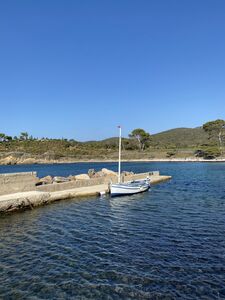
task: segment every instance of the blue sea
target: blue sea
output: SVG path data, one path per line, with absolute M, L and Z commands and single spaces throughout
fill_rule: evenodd
M 225 299 L 225 163 L 155 163 L 123 163 L 123 170 L 142 172 L 157 170 L 162 174 L 173 176 L 172 180 L 152 187 L 151 191 L 137 195 L 112 199 L 108 197 L 102 198 L 96 197 L 65 200 L 35 209 L 0 217 L 0 299 L 168 299 Z M 39 177 L 47 175 L 57 175 L 66 176 L 86 172 L 91 168 L 99 170 L 103 167 L 115 170 L 118 166 L 114 163 L 80 163 L 74 164 L 11 166 L 0 166 L 0 173 L 28 171 L 37 171 Z

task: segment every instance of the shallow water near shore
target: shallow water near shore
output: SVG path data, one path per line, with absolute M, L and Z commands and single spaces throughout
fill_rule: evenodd
M 159 170 L 161 174 L 174 176 L 172 180 L 152 187 L 151 191 L 138 195 L 111 199 L 95 197 L 60 201 L 31 211 L 0 217 L 0 299 L 225 299 L 225 163 L 155 163 L 123 163 L 123 170 L 138 172 Z M 0 173 L 27 171 L 37 171 L 39 176 L 54 175 L 67 176 L 71 174 L 86 173 L 91 168 L 98 170 L 105 167 L 116 171 L 117 163 L 81 163 L 77 164 L 10 166 L 0 166 Z

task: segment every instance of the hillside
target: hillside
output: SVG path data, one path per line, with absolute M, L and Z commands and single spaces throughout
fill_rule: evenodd
M 151 146 L 153 148 L 168 148 L 172 147 L 181 148 L 189 148 L 198 147 L 209 142 L 208 140 L 208 136 L 200 126 L 196 128 L 178 128 L 172 129 L 155 134 L 151 135 L 152 139 Z M 107 146 L 110 148 L 114 148 L 118 146 L 118 137 L 113 137 L 101 141 L 95 142 L 90 142 L 90 143 Z M 131 146 L 132 140 L 127 138 L 123 138 L 123 144 L 124 148 Z
M 102 160 L 116 160 L 118 156 L 118 137 L 114 137 L 98 141 L 79 142 L 74 140 L 56 139 L 44 139 L 40 140 L 27 138 L 26 140 L 14 139 L 0 142 L 0 164 L 41 163 L 52 162 Z M 196 128 L 177 128 L 151 135 L 151 141 L 144 151 L 139 151 L 139 150 L 136 140 L 128 138 L 122 138 L 122 152 L 123 159 L 158 159 L 171 157 L 178 158 L 195 157 L 195 151 L 201 149 L 205 150 L 209 144 L 208 136 L 201 127 Z M 218 153 L 218 149 L 213 149 L 213 156 L 216 150 Z
M 153 143 L 153 145 L 165 148 L 171 147 L 184 148 L 189 148 L 198 147 L 204 144 L 208 144 L 208 136 L 201 127 L 196 127 L 198 128 L 177 128 L 162 132 L 152 135 Z

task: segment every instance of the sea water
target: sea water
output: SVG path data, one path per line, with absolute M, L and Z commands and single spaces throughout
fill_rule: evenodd
M 140 172 L 159 170 L 161 174 L 173 176 L 172 180 L 152 187 L 150 191 L 142 194 L 111 199 L 107 197 L 100 198 L 96 197 L 65 200 L 35 209 L 0 217 L 0 299 L 225 299 L 225 163 L 124 163 L 122 168 L 129 171 Z M 71 174 L 86 173 L 90 167 L 99 170 L 103 167 L 116 170 L 116 163 L 80 163 L 78 164 L 11 166 L 0 166 L 0 173 L 27 171 L 38 171 L 38 176 L 55 175 L 67 176 Z

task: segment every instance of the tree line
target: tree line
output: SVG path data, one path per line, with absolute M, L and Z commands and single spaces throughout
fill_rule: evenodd
M 15 140 L 20 140 L 22 141 L 27 140 L 31 140 L 35 139 L 31 136 L 28 136 L 30 135 L 26 132 L 21 132 L 19 136 L 14 136 L 14 137 L 7 135 L 3 133 L 0 133 L 0 142 L 9 142 Z
M 210 157 L 212 151 L 212 156 L 218 156 L 223 154 L 223 144 L 225 136 L 225 120 L 218 119 L 213 121 L 207 122 L 202 125 L 203 130 L 208 134 L 208 138 L 210 143 L 214 146 L 213 150 L 211 149 L 198 150 L 197 154 L 204 157 L 208 155 Z M 132 141 L 133 145 L 129 150 L 133 150 L 133 146 L 140 151 L 143 151 L 151 146 L 152 138 L 150 133 L 141 128 L 135 128 L 129 135 L 129 140 L 127 141 Z M 3 133 L 0 133 L 0 142 L 23 141 L 39 140 L 28 134 L 28 132 L 21 132 L 19 136 L 14 136 L 14 137 L 7 135 Z M 40 140 L 58 140 L 72 142 L 78 142 L 72 139 L 68 140 L 63 138 L 61 139 L 57 139 L 41 138 Z
M 33 137 L 33 136 L 28 134 L 28 132 L 21 132 L 19 136 L 14 136 L 14 137 L 4 134 L 5 133 L 0 133 L 0 142 L 20 141 L 26 141 L 49 140 L 59 140 L 68 141 L 67 139 L 63 138 L 59 139 L 54 139 L 46 137 L 38 138 Z M 75 141 L 74 139 L 70 139 L 69 141 L 73 142 Z
M 151 140 L 151 135 L 143 129 L 137 128 L 138 129 L 134 129 L 129 135 L 129 138 L 137 142 L 137 147 L 138 147 L 140 151 L 142 151 L 149 146 L 149 144 Z M 25 141 L 38 140 L 38 138 L 34 138 L 34 137 L 28 134 L 28 132 L 21 132 L 19 136 L 14 136 L 14 137 L 4 134 L 5 133 L 0 133 L 0 142 L 9 142 L 14 140 L 15 141 Z M 67 141 L 69 140 L 63 138 L 61 139 L 57 139 L 41 138 L 41 140 L 60 140 Z M 70 139 L 69 141 L 74 142 L 76 141 L 74 139 Z

